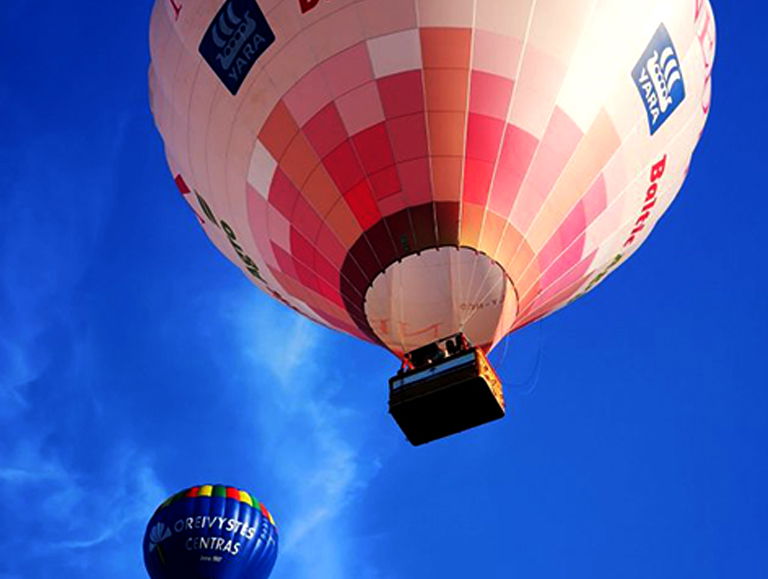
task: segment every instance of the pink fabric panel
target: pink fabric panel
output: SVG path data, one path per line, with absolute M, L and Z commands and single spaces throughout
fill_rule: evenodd
M 471 85 L 469 109 L 470 113 L 482 115 L 505 121 L 507 116 L 510 100 L 514 85 L 512 80 L 480 71 L 472 71 L 471 76 Z
M 330 103 L 318 112 L 303 128 L 304 133 L 310 143 L 320 158 L 324 157 L 348 139 L 347 133 L 338 111 L 334 103 Z
M 520 194 L 514 205 L 512 217 L 513 222 L 519 230 L 526 231 L 536 216 L 546 197 L 552 189 L 566 164 L 572 155 L 582 135 L 580 129 L 560 109 L 555 109 L 545 134 L 536 152 Z
M 297 82 L 292 89 L 285 94 L 283 100 L 300 128 L 326 104 L 331 100 L 331 94 L 321 68 L 317 67 L 313 69 Z
M 415 206 L 432 201 L 431 190 L 431 176 L 428 158 L 425 157 L 399 163 L 397 167 L 404 196 L 408 199 L 410 205 Z
M 509 214 L 519 192 L 523 179 L 527 172 L 539 142 L 532 135 L 515 126 L 508 125 L 506 131 L 498 161 L 495 178 L 492 184 L 492 190 L 489 204 L 489 208 L 496 213 L 505 216 Z
M 268 262 L 272 261 L 274 258 L 272 254 L 267 219 L 269 204 L 260 194 L 249 185 L 247 185 L 246 194 L 248 216 L 249 226 L 252 238 L 263 258 Z
M 429 156 L 426 126 L 426 119 L 424 113 L 418 113 L 387 120 L 387 129 L 395 160 L 399 162 Z
M 390 145 L 387 129 L 383 122 L 371 127 L 357 134 L 352 137 L 352 142 L 359 158 L 366 173 L 370 175 L 394 164 L 394 157 Z
M 546 287 L 574 265 L 581 259 L 585 241 L 584 234 L 586 223 L 583 205 L 579 203 L 571 212 L 563 223 L 555 232 L 539 253 L 538 258 L 539 270 L 544 272 L 541 281 L 542 287 Z
M 385 117 L 389 119 L 424 111 L 424 94 L 421 70 L 416 70 L 389 76 L 377 80 Z
M 278 168 L 275 173 L 271 186 L 269 194 L 269 202 L 274 207 L 287 219 L 291 218 L 296 200 L 301 194 L 282 170 Z
M 343 193 L 348 191 L 365 177 L 363 169 L 360 165 L 354 150 L 349 141 L 343 143 L 323 159 L 323 163 L 339 191 Z
M 584 278 L 591 266 L 597 252 L 595 251 L 580 262 L 555 283 L 545 289 L 536 298 L 523 314 L 524 319 L 534 318 L 547 313 L 552 310 L 554 305 L 560 303 L 565 299 L 569 299 L 572 293 L 582 285 Z
M 371 63 L 365 43 L 359 43 L 328 60 L 321 64 L 322 74 L 326 79 L 332 96 L 336 98 L 374 79 Z
M 604 175 L 600 175 L 585 196 L 582 202 L 585 214 L 585 221 L 587 226 L 593 223 L 598 216 L 607 208 L 607 192 L 605 179 Z

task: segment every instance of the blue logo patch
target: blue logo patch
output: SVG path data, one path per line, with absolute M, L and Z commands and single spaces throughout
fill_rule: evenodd
M 633 71 L 632 75 L 647 111 L 651 136 L 660 128 L 683 101 L 686 95 L 683 77 L 678 56 L 672 41 L 665 26 L 661 24 Z
M 236 94 L 256 61 L 275 40 L 275 36 L 264 15 L 254 0 L 227 0 L 217 14 L 202 40 L 198 50 L 230 92 Z

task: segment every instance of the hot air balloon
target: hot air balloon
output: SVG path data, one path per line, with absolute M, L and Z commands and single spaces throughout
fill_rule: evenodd
M 504 336 L 555 311 L 595 288 L 642 244 L 681 187 L 709 112 L 716 23 L 708 0 L 178 0 L 156 0 L 151 23 L 151 105 L 175 182 L 213 243 L 262 290 L 315 322 L 386 347 L 403 361 L 402 371 L 390 381 L 390 410 L 412 443 L 421 443 L 504 415 L 501 387 L 485 356 Z
M 145 566 L 152 579 L 266 579 L 270 574 L 277 558 L 278 543 L 277 530 L 272 516 L 266 507 L 245 491 L 221 485 L 201 485 L 184 490 L 172 496 L 160 505 L 148 523 L 143 544 Z

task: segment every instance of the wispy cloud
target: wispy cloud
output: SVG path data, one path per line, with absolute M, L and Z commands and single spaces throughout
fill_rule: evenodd
M 81 576 L 85 573 L 116 577 L 141 567 L 140 550 L 135 546 L 146 517 L 165 494 L 154 471 L 151 458 L 120 434 L 105 444 L 93 413 L 98 403 L 83 384 L 99 370 L 91 364 L 93 345 L 84 319 L 79 319 L 76 304 L 83 281 L 98 250 L 114 194 L 114 169 L 123 144 L 122 129 L 110 132 L 108 146 L 100 147 L 75 131 L 29 137 L 22 146 L 0 149 L 13 172 L 3 174 L 3 210 L 0 220 L 0 457 L 0 493 L 7 499 L 0 503 L 0 516 L 5 532 L 0 535 L 0 579 Z
M 340 579 L 376 576 L 375 571 L 354 555 L 354 534 L 351 528 L 355 520 L 354 503 L 380 467 L 377 458 L 366 453 L 363 447 L 368 429 L 365 416 L 343 404 L 342 377 L 334 369 L 342 338 L 286 309 L 269 305 L 253 305 L 253 295 L 238 300 L 236 313 L 229 317 L 237 328 L 240 344 L 251 376 L 254 395 L 261 403 L 255 404 L 257 436 L 265 449 L 263 467 L 272 473 L 279 486 L 279 503 L 272 506 L 281 517 L 281 554 L 275 577 L 291 578 L 316 577 Z
M 0 472 L 0 492 L 11 500 L 0 506 L 0 516 L 11 533 L 4 533 L 0 538 L 0 552 L 14 554 L 0 562 L 0 575 L 24 569 L 26 578 L 49 576 L 50 568 L 63 573 L 68 568 L 101 573 L 139 567 L 136 543 L 147 516 L 166 494 L 147 458 L 135 448 L 120 444 L 94 468 L 86 469 L 83 465 L 69 462 L 56 447 L 47 449 L 47 433 L 40 432 L 38 438 L 25 431 L 25 440 L 13 450 L 13 455 L 5 457 Z
M 89 522 L 88 529 L 74 534 L 66 539 L 51 544 L 52 549 L 76 550 L 81 549 L 92 549 L 113 541 L 118 545 L 137 544 L 136 538 L 141 536 L 140 530 L 146 522 L 147 515 L 163 500 L 167 493 L 153 469 L 136 450 L 124 449 L 110 464 L 117 467 L 109 480 L 111 484 L 95 502 L 91 488 L 73 480 L 67 492 L 76 498 L 79 505 L 87 504 L 89 511 Z M 129 528 L 132 532 L 126 533 Z
M 27 484 L 33 482 L 54 482 L 62 478 L 62 472 L 58 470 L 48 470 L 48 466 L 35 465 L 33 468 L 6 467 L 0 468 L 0 481 L 6 483 Z
M 26 409 L 28 387 L 48 367 L 53 351 L 39 344 L 49 329 L 66 319 L 71 302 L 96 250 L 108 215 L 114 178 L 111 173 L 122 146 L 121 129 L 109 146 L 94 154 L 93 145 L 76 132 L 41 135 L 29 139 L 21 146 L 0 148 L 0 155 L 6 159 L 9 170 L 3 173 L 3 210 L 0 214 L 0 347 L 0 421 Z M 87 203 L 81 203 L 83 190 L 93 191 Z M 82 158 L 90 158 L 93 163 L 83 164 Z

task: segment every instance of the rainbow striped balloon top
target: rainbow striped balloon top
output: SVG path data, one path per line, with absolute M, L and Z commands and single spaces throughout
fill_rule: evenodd
M 246 504 L 261 511 L 275 528 L 276 524 L 272 515 L 263 503 L 256 499 L 246 491 L 232 487 L 223 485 L 213 485 L 207 484 L 190 487 L 171 496 L 157 508 L 156 513 L 183 499 L 190 498 L 223 498 L 235 500 Z

